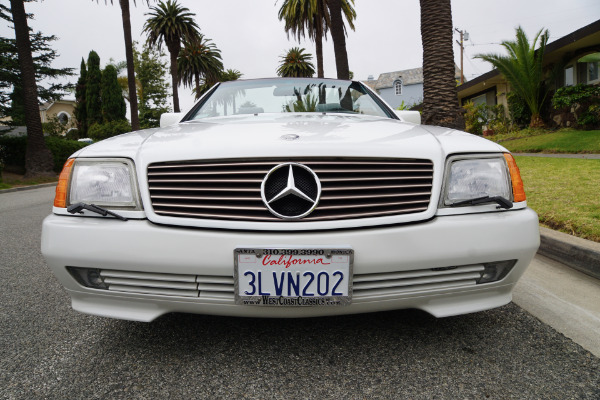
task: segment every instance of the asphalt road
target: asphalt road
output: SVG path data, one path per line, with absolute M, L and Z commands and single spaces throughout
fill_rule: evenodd
M 318 399 L 323 398 L 448 399 L 463 398 L 486 399 L 600 399 L 600 359 L 513 304 L 495 310 L 439 320 L 417 311 L 401 311 L 323 319 L 281 320 L 244 319 L 177 314 L 165 316 L 150 324 L 114 320 L 80 314 L 71 310 L 68 297 L 46 266 L 39 250 L 41 221 L 50 211 L 53 188 L 0 194 L 0 399 L 86 399 L 221 398 Z

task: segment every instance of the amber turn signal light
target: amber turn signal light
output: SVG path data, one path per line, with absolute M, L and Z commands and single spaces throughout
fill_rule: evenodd
M 59 180 L 56 189 L 56 193 L 54 201 L 54 207 L 66 208 L 66 201 L 68 185 L 74 159 L 68 159 L 64 165 L 62 170 L 59 176 Z
M 513 156 L 508 153 L 504 153 L 504 157 L 508 165 L 511 178 L 513 192 L 514 202 L 521 202 L 526 200 L 526 194 L 525 194 L 523 182 L 521 178 L 519 169 Z

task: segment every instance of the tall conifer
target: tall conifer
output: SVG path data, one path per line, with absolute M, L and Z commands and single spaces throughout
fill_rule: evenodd
M 86 108 L 88 128 L 95 123 L 103 123 L 101 100 L 101 82 L 100 59 L 97 53 L 92 50 L 89 54 L 87 64 L 86 96 Z
M 87 132 L 88 124 L 87 126 L 86 93 L 86 88 L 87 72 L 85 62 L 82 57 L 80 72 L 80 76 L 78 80 L 76 85 L 75 96 L 76 97 L 75 116 L 80 137 L 87 137 Z
M 121 88 L 117 79 L 117 72 L 114 66 L 109 64 L 107 65 L 102 73 L 101 99 L 102 107 L 102 114 L 104 121 L 109 122 L 117 120 L 122 120 L 126 119 L 126 107 Z

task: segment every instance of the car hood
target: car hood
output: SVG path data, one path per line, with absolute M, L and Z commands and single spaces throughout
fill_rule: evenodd
M 155 162 L 166 161 L 213 159 L 304 157 L 370 157 L 423 158 L 441 162 L 449 154 L 463 152 L 497 152 L 506 150 L 497 144 L 466 133 L 445 128 L 416 125 L 386 118 L 362 116 L 307 114 L 260 114 L 217 118 L 180 123 L 166 128 L 133 132 L 108 139 L 87 147 L 76 155 L 83 157 L 127 157 L 135 160 L 139 167 Z

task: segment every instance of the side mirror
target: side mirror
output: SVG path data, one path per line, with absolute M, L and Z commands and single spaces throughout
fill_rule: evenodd
M 165 113 L 161 115 L 160 120 L 160 128 L 172 125 L 178 123 L 183 117 L 183 113 Z
M 421 124 L 421 115 L 419 111 L 396 110 L 395 110 L 396 115 L 404 122 L 407 122 L 415 124 Z

